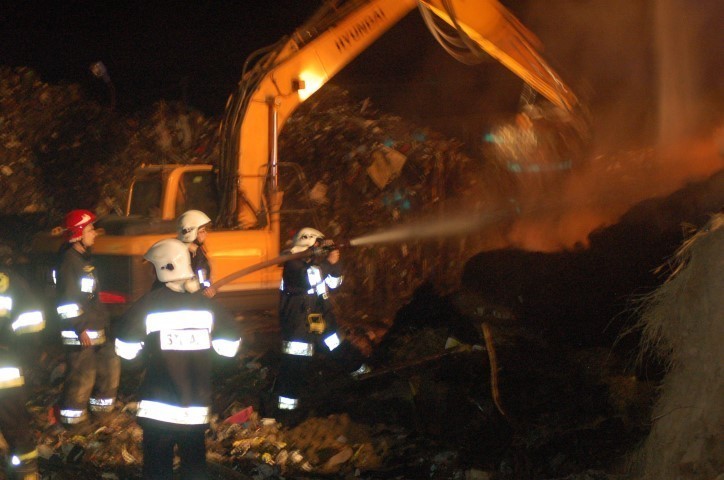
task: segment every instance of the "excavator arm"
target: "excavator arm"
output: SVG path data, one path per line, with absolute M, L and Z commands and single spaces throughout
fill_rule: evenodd
M 449 24 L 449 30 L 458 34 L 457 44 L 470 48 L 473 56 L 479 56 L 484 52 L 506 66 L 542 95 L 562 109 L 570 111 L 577 106 L 577 99 L 539 54 L 539 41 L 514 16 L 495 0 L 330 0 L 292 35 L 252 56 L 247 62 L 238 90 L 228 100 L 225 117 L 221 127 L 222 149 L 219 167 L 221 206 L 217 224 L 222 227 L 261 228 L 279 223 L 268 219 L 279 209 L 280 197 L 277 193 L 277 138 L 285 122 L 297 107 L 388 30 L 418 6 L 429 27 L 432 19 Z M 435 26 L 432 33 L 437 37 L 450 38 Z

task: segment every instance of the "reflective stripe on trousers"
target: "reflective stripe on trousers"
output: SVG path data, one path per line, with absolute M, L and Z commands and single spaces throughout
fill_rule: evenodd
M 2 367 L 0 370 L 0 389 L 15 388 L 24 385 L 24 378 L 21 373 L 19 368 L 13 367 Z
M 60 409 L 60 419 L 62 423 L 69 424 L 76 424 L 85 421 L 87 417 L 87 413 L 85 409 L 78 410 L 74 409 Z
M 144 400 L 140 400 L 137 415 L 138 417 L 147 418 L 164 422 L 185 425 L 201 425 L 209 422 L 209 407 L 199 406 L 193 406 L 183 407 L 156 401 Z
M 314 345 L 310 343 L 301 342 L 297 341 L 282 341 L 282 353 L 292 355 L 306 356 L 311 357 L 314 353 Z
M 90 411 L 95 412 L 109 412 L 113 410 L 114 404 L 114 398 L 94 398 L 92 397 L 89 399 Z
M 297 408 L 299 403 L 299 400 L 295 398 L 291 398 L 282 396 L 278 396 L 278 408 L 281 410 L 293 410 Z

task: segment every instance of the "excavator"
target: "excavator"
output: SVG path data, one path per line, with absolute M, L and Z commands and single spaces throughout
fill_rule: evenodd
M 100 298 L 117 314 L 149 289 L 153 279 L 152 271 L 141 257 L 154 242 L 175 235 L 175 218 L 186 210 L 199 209 L 215 220 L 206 241 L 214 276 L 220 278 L 279 256 L 280 247 L 280 219 L 284 187 L 279 181 L 278 136 L 286 121 L 300 105 L 382 35 L 415 9 L 419 11 L 433 36 L 455 59 L 472 64 L 491 57 L 519 76 L 527 85 L 564 112 L 574 112 L 578 106 L 577 98 L 539 53 L 540 44 L 536 37 L 496 0 L 328 0 L 308 20 L 290 35 L 254 53 L 246 60 L 238 89 L 229 97 L 221 128 L 221 156 L 216 165 L 145 165 L 136 170 L 122 214 L 103 217 L 96 225 L 105 232 L 95 240 L 94 255 L 103 289 Z M 249 307 L 271 305 L 277 300 L 281 269 L 272 265 L 236 279 L 220 288 L 217 298 L 228 305 Z M 41 241 L 33 250 L 51 255 L 50 242 Z M 44 274 L 52 278 L 49 266 Z

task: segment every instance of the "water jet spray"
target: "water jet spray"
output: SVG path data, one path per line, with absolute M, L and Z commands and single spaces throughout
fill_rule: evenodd
M 443 238 L 468 234 L 482 229 L 494 223 L 499 219 L 500 215 L 488 214 L 483 214 L 478 216 L 474 215 L 447 217 L 443 219 L 429 220 L 395 227 L 349 240 L 349 246 L 361 246 L 429 239 L 434 238 Z
M 291 260 L 313 257 L 325 257 L 330 251 L 342 248 L 404 242 L 434 238 L 439 239 L 472 233 L 492 224 L 499 219 L 500 215 L 490 214 L 464 216 L 460 215 L 438 220 L 428 220 L 396 227 L 370 234 L 357 237 L 347 241 L 339 241 L 332 244 L 313 247 L 300 252 L 284 254 L 263 262 L 255 264 L 226 276 L 214 282 L 211 286 L 217 290 L 222 286 L 251 273 L 275 265 L 279 265 Z

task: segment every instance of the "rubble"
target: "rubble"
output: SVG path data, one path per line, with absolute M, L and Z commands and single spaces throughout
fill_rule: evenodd
M 678 225 L 663 226 L 656 208 L 649 203 L 616 225 L 590 235 L 590 249 L 547 254 L 496 248 L 517 212 L 515 197 L 521 186 L 506 164 L 470 154 L 460 142 L 374 109 L 370 101 L 355 102 L 338 89 L 325 88 L 303 105 L 287 123 L 280 138 L 281 182 L 286 188 L 282 227 L 284 236 L 307 224 L 342 242 L 395 225 L 444 216 L 465 204 L 469 213 L 494 212 L 490 227 L 473 235 L 429 241 L 345 248 L 345 285 L 333 300 L 348 337 L 368 356 L 373 372 L 356 380 L 332 376 L 318 393 L 323 402 L 293 429 L 273 417 L 267 398 L 278 363 L 272 312 L 244 312 L 245 349 L 235 364 L 218 367 L 214 404 L 218 413 L 207 436 L 208 458 L 217 478 L 423 478 L 510 479 L 517 478 L 616 479 L 624 470 L 622 457 L 647 434 L 658 371 L 642 373 L 631 367 L 627 340 L 617 338 L 630 319 L 626 298 L 660 282 L 651 272 L 682 238 Z M 0 180 L 11 187 L 0 192 L 2 214 L 43 214 L 4 232 L 2 240 L 20 253 L 31 229 L 45 228 L 58 220 L 58 207 L 82 190 L 86 205 L 103 214 L 116 208 L 133 167 L 144 162 L 213 162 L 217 157 L 217 123 L 178 103 L 160 103 L 133 118 L 122 118 L 86 101 L 76 86 L 44 84 L 28 69 L 0 70 Z M 139 478 L 140 432 L 133 415 L 138 372 L 125 368 L 119 397 L 121 409 L 85 431 L 71 433 L 55 427 L 48 411 L 57 399 L 64 372 L 61 354 L 48 342 L 41 360 L 27 375 L 44 470 L 49 478 Z M 721 199 L 721 174 L 679 196 L 657 201 L 660 208 L 678 212 L 677 221 L 701 222 L 701 214 Z M 93 172 L 96 184 L 81 186 L 70 180 L 82 168 Z M 457 343 L 470 347 L 450 355 L 445 346 Z M 288 165 L 301 164 L 304 175 Z M 68 188 L 53 189 L 62 181 Z
M 296 179 L 297 172 L 281 168 L 282 184 L 288 185 L 282 210 L 282 232 L 291 238 L 291 233 L 304 225 L 312 225 L 341 242 L 414 220 L 443 216 L 464 204 L 470 215 L 485 211 L 501 211 L 509 209 L 505 199 L 515 179 L 494 162 L 469 157 L 460 141 L 445 138 L 436 132 L 409 124 L 400 118 L 374 110 L 369 101 L 358 103 L 348 98 L 346 92 L 329 86 L 309 99 L 288 121 L 280 137 L 280 158 L 302 166 L 305 178 L 302 182 Z M 440 291 L 449 291 L 458 285 L 462 264 L 459 259 L 468 257 L 478 250 L 480 238 L 454 238 L 429 244 L 409 243 L 356 248 L 344 250 L 347 291 L 355 291 L 355 299 L 343 294 L 336 296 L 342 310 L 355 311 L 352 304 L 367 304 L 377 317 L 369 320 L 391 324 L 396 311 L 411 298 L 414 289 L 430 279 Z M 365 319 L 348 317 L 342 320 L 350 324 L 363 324 Z M 324 185 L 324 201 L 319 201 L 320 185 Z M 295 215 L 284 215 L 284 209 L 295 210 Z M 298 214 L 299 208 L 308 208 L 307 214 Z
M 87 99 L 77 84 L 50 84 L 42 81 L 34 71 L 25 67 L 0 67 L 0 180 L 3 187 L 0 193 L 0 211 L 2 215 L 25 219 L 37 230 L 43 228 L 49 230 L 60 222 L 67 205 L 94 210 L 99 215 L 118 211 L 124 200 L 133 170 L 142 163 L 198 163 L 210 161 L 218 155 L 217 143 L 218 122 L 207 118 L 198 111 L 178 103 L 159 102 L 146 112 L 129 117 L 125 117 Z

